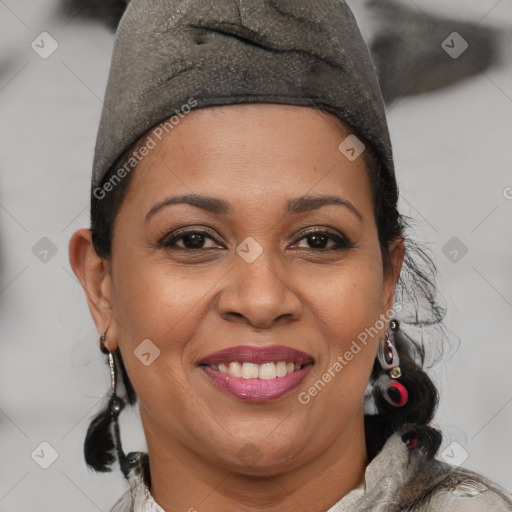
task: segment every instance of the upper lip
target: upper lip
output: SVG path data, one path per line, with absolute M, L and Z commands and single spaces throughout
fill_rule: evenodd
M 221 363 L 227 363 L 236 361 L 241 363 L 246 362 L 257 364 L 261 364 L 269 362 L 280 362 L 280 361 L 296 363 L 302 365 L 314 362 L 313 358 L 311 355 L 293 348 L 281 345 L 274 345 L 265 347 L 246 345 L 241 345 L 214 352 L 200 360 L 199 364 L 208 365 L 217 365 Z

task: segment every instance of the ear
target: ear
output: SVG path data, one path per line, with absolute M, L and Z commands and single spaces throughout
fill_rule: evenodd
M 405 248 L 404 239 L 401 237 L 389 243 L 388 247 L 390 264 L 385 273 L 382 298 L 382 312 L 388 311 L 393 307 L 395 290 L 400 274 L 405 253 Z
M 115 351 L 117 347 L 117 338 L 115 334 L 115 322 L 113 322 L 111 276 L 109 261 L 100 257 L 96 252 L 92 242 L 91 231 L 87 229 L 81 229 L 73 234 L 69 244 L 69 260 L 74 273 L 84 289 L 91 314 L 100 335 L 108 329 L 107 337 L 110 341 L 105 346 L 111 351 Z

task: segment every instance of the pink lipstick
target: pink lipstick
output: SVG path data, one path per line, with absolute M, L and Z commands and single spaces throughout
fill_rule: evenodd
M 260 347 L 245 345 L 222 350 L 211 354 L 200 361 L 199 365 L 212 382 L 228 393 L 242 400 L 262 402 L 279 399 L 289 394 L 300 385 L 311 369 L 314 363 L 313 357 L 309 354 L 292 348 L 280 345 L 275 345 L 267 347 Z

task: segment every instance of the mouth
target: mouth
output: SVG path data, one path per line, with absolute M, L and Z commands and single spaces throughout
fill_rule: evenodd
M 274 345 L 269 347 L 239 346 L 213 353 L 200 361 L 199 366 L 208 377 L 211 382 L 229 394 L 242 400 L 263 402 L 279 399 L 289 394 L 300 385 L 314 365 L 314 361 L 311 355 L 285 346 Z

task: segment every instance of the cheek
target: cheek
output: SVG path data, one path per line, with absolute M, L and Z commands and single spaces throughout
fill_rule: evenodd
M 312 304 L 310 308 L 316 317 L 314 321 L 319 331 L 319 338 L 326 341 L 324 348 L 324 359 L 318 367 L 316 378 L 322 381 L 316 385 L 317 392 L 310 388 L 311 394 L 321 399 L 313 398 L 317 406 L 341 417 L 351 414 L 349 410 L 358 406 L 366 388 L 374 362 L 379 335 L 371 327 L 376 327 L 380 332 L 382 325 L 381 297 L 382 291 L 382 269 L 379 258 L 358 256 L 345 266 L 333 269 L 323 277 L 317 273 L 308 279 L 317 285 L 308 293 Z
M 184 360 L 188 341 L 193 339 L 205 318 L 208 297 L 222 278 L 226 270 L 209 268 L 196 269 L 193 273 L 180 272 L 175 266 L 171 269 L 167 261 L 119 246 L 118 253 L 120 257 L 113 264 L 113 298 L 118 340 L 127 372 L 142 402 L 152 402 L 164 399 L 170 406 L 179 395 L 179 389 L 188 386 L 186 371 L 190 362 Z M 141 356 L 149 352 L 149 356 Z
M 373 251 L 367 254 L 362 253 L 356 254 L 340 266 L 331 268 L 326 271 L 321 269 L 308 273 L 307 282 L 307 290 L 304 294 L 308 299 L 312 310 L 319 318 L 319 325 L 324 325 L 343 340 L 357 335 L 360 331 L 373 324 L 379 318 L 382 298 L 382 268 L 378 259 L 374 257 Z
M 131 257 L 125 255 L 113 271 L 113 288 L 115 313 L 124 337 L 123 342 L 130 340 L 135 343 L 147 338 L 151 339 L 156 343 L 172 344 L 183 338 L 191 319 L 200 308 L 205 297 L 219 279 L 221 273 L 204 268 L 191 273 L 180 272 L 175 266 L 171 269 L 165 260 L 136 254 Z

